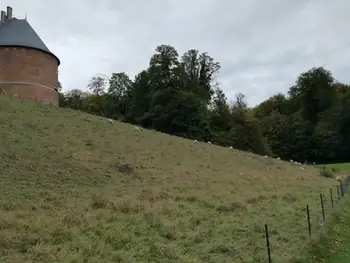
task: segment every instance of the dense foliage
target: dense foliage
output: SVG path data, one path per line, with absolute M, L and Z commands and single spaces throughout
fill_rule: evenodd
M 197 50 L 190 50 L 179 57 L 177 50 L 173 46 L 162 45 L 157 47 L 155 53 L 150 60 L 149 67 L 141 72 L 132 80 L 124 73 L 115 73 L 108 79 L 104 76 L 95 76 L 89 81 L 88 92 L 76 89 L 60 94 L 60 106 L 78 110 L 139 125 L 174 135 L 205 141 L 209 140 L 218 145 L 229 146 L 246 151 L 300 161 L 325 162 L 350 161 L 350 144 L 347 143 L 350 138 L 350 87 L 335 81 L 330 72 L 321 67 L 312 69 L 299 75 L 294 86 L 290 88 L 287 95 L 277 94 L 253 108 L 249 108 L 245 103 L 243 94 L 238 94 L 234 103 L 229 106 L 226 96 L 214 80 L 221 65 L 206 53 L 201 53 Z

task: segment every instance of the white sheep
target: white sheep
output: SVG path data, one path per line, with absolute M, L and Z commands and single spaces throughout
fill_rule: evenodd
M 268 158 L 268 156 L 266 155 L 263 157 Z
M 336 180 L 341 182 L 342 181 L 340 177 L 338 176 L 336 176 Z
M 295 162 L 291 159 L 290 162 L 293 163 Z
M 107 119 L 109 123 L 113 123 L 114 121 L 111 119 Z
M 212 144 L 211 141 L 206 142 L 209 144 Z
M 196 140 L 194 140 L 194 143 L 198 143 L 198 141 Z
M 233 149 L 233 147 L 231 146 L 228 148 Z
M 141 129 L 139 127 L 135 126 L 135 128 L 134 126 L 135 130 L 140 131 Z
M 281 160 L 280 157 L 277 157 L 277 160 Z
M 304 171 L 304 168 L 302 167 L 299 168 L 301 169 L 299 170 Z

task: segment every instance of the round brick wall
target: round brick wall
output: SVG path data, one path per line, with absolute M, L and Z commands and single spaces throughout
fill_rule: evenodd
M 56 88 L 58 83 L 58 74 L 57 76 L 58 63 L 55 57 L 41 51 L 33 49 L 18 47 L 0 47 L 0 88 L 3 94 L 15 96 L 24 99 L 29 99 L 48 104 L 58 105 L 58 95 L 54 88 Z

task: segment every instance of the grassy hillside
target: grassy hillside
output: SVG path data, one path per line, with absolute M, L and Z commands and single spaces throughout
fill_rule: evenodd
M 319 220 L 315 213 L 320 191 L 328 192 L 329 187 L 338 183 L 333 179 L 320 177 L 317 168 L 307 167 L 303 171 L 296 165 L 268 158 L 203 143 L 196 144 L 192 141 L 147 130 L 137 131 L 133 126 L 116 122 L 112 124 L 102 118 L 64 109 L 53 108 L 32 103 L 0 98 L 0 262 L 68 262 L 187 262 L 266 262 L 264 223 L 268 223 L 271 231 L 271 242 L 274 262 L 282 262 L 298 252 L 306 239 L 305 210 L 306 203 L 312 207 L 313 220 Z

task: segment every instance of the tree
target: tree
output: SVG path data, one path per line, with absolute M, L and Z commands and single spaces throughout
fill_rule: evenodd
M 289 93 L 291 100 L 294 100 L 297 105 L 300 109 L 302 116 L 305 120 L 309 120 L 312 124 L 316 124 L 318 120 L 318 114 L 330 107 L 334 101 L 336 97 L 336 89 L 333 88 L 334 80 L 331 73 L 320 66 L 319 68 L 314 68 L 300 75 L 296 82 L 296 85 L 290 88 Z
M 213 85 L 213 83 L 215 76 L 220 70 L 220 63 L 213 60 L 206 52 L 199 54 L 199 51 L 195 49 L 191 49 L 183 54 L 181 58 L 181 65 L 183 69 L 186 74 L 185 83 L 188 89 L 198 94 L 208 103 L 209 103 L 213 94 L 215 90 L 216 84 Z
M 106 117 L 111 117 L 116 118 L 117 116 L 116 114 L 109 115 L 112 114 L 108 111 L 108 107 L 112 104 L 109 104 L 108 98 L 106 95 L 102 95 L 90 94 L 84 98 L 83 101 L 83 110 L 91 114 Z
M 57 86 L 55 87 L 59 93 L 60 92 L 62 91 L 62 85 L 60 81 L 58 80 Z M 59 70 L 57 70 L 57 76 L 59 76 Z
M 144 70 L 137 75 L 136 74 L 135 80 L 133 84 L 133 87 L 129 95 L 128 104 L 126 110 L 125 120 L 132 123 L 137 123 L 145 127 L 151 127 L 151 120 L 149 117 L 150 104 L 152 89 L 151 91 L 150 75 L 149 70 Z
M 60 107 L 67 107 L 65 94 L 64 94 L 60 92 L 58 92 L 59 106 Z
M 149 66 L 149 72 L 157 79 L 154 79 L 157 84 L 153 88 L 155 89 L 162 88 L 162 84 L 167 86 L 170 85 L 176 71 L 177 70 L 173 70 L 178 67 L 179 63 L 178 58 L 178 53 L 174 47 L 167 45 L 161 45 L 156 48 L 156 53 L 151 58 Z
M 232 108 L 232 109 L 236 109 L 243 110 L 247 109 L 247 103 L 245 101 L 245 95 L 241 93 L 238 93 L 236 96 L 236 101 L 233 103 Z
M 156 52 L 151 58 L 149 68 L 136 77 L 132 93 L 132 105 L 131 110 L 134 120 L 138 121 L 147 127 L 151 127 L 158 130 L 172 134 L 189 137 L 198 136 L 202 138 L 207 137 L 208 123 L 208 119 L 206 105 L 195 93 L 188 89 L 184 80 L 185 73 L 178 60 L 178 54 L 175 48 L 167 45 L 161 45 L 156 48 Z
M 68 91 L 65 95 L 65 104 L 66 106 L 76 110 L 83 110 L 83 101 L 87 96 L 87 94 L 82 91 L 78 89 L 72 89 L 74 90 Z
M 121 119 L 122 121 L 125 117 L 129 101 L 131 99 L 131 95 L 133 87 L 133 83 L 130 79 L 128 75 L 123 72 L 119 73 L 113 73 L 109 81 L 107 104 L 105 108 L 107 116 L 110 118 Z
M 293 111 L 286 96 L 281 93 L 279 93 L 275 95 L 264 101 L 254 108 L 254 115 L 259 119 L 263 118 L 264 117 L 269 116 L 275 113 L 276 112 L 283 115 L 287 115 L 293 113 Z
M 102 75 L 98 75 L 93 77 L 92 77 L 88 85 L 88 89 L 92 91 L 93 94 L 98 96 L 103 95 L 106 85 L 106 76 Z
M 221 145 L 228 145 L 229 143 L 227 137 L 227 133 L 232 127 L 232 118 L 229 107 L 227 104 L 227 99 L 223 91 L 219 88 L 217 88 L 214 93 L 213 99 L 212 100 L 210 120 L 211 126 L 211 140 Z
M 58 93 L 59 103 L 59 107 L 66 107 L 66 101 L 65 96 L 62 92 L 62 85 L 60 81 L 58 81 L 58 84 L 56 88 Z
M 169 99 L 169 89 L 164 89 L 158 92 L 152 97 L 151 106 L 149 117 L 152 121 L 152 127 L 160 131 L 174 135 L 183 136 L 189 138 L 204 139 L 208 139 L 208 117 L 206 105 L 193 93 L 182 91 L 175 91 L 171 94 L 171 98 Z
M 123 72 L 119 72 L 121 73 L 112 73 L 112 75 L 110 79 L 109 78 L 109 83 L 108 94 L 120 100 L 124 99 L 129 91 L 132 89 L 133 84 L 128 75 L 127 75 Z

